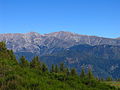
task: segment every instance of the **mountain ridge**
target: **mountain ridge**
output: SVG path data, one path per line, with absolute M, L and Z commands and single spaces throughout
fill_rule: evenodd
M 105 44 L 112 45 L 120 45 L 120 40 L 118 39 L 114 39 L 101 37 L 93 36 L 82 35 L 74 33 L 62 31 L 58 32 L 55 32 L 47 34 L 40 34 L 35 32 L 23 33 L 25 34 L 20 33 L 12 34 L 13 33 L 9 34 L 11 33 L 5 34 L 0 34 L 0 41 L 5 41 L 7 45 L 8 49 L 11 49 L 15 52 L 34 52 L 32 53 L 42 54 L 41 49 L 41 47 L 46 47 L 47 51 L 49 49 L 51 50 L 46 52 L 51 53 L 52 49 L 55 48 L 70 48 L 72 46 L 82 44 L 86 44 L 94 46 L 95 45 L 101 45 Z
M 36 55 L 41 57 L 41 60 L 47 64 L 57 64 L 61 62 L 69 62 L 66 64 L 70 67 L 75 67 L 79 73 L 80 71 L 80 67 L 85 64 L 89 65 L 89 64 L 94 66 L 95 68 L 95 73 L 100 76 L 103 75 L 103 77 L 107 77 L 107 75 L 113 76 L 116 77 L 120 77 L 118 74 L 120 73 L 115 73 L 116 70 L 120 68 L 120 44 L 120 40 L 118 39 L 103 38 L 103 37 L 90 36 L 75 34 L 75 33 L 60 31 L 62 32 L 56 32 L 48 34 L 41 35 L 41 34 L 34 32 L 27 33 L 23 34 L 0 34 L 0 41 L 5 41 L 8 49 L 12 49 L 18 58 L 23 55 L 27 57 L 28 60 L 31 60 L 32 57 L 36 56 Z M 110 67 L 112 69 L 114 69 L 111 74 L 109 71 Z M 103 65 L 98 65 L 101 64 Z
M 120 37 L 113 38 L 101 36 L 93 35 L 89 35 L 81 34 L 73 32 L 65 31 L 57 31 L 59 32 L 54 32 L 46 33 L 42 34 L 37 32 L 33 32 L 19 33 L 0 33 L 0 35 L 11 35 L 18 34 L 19 36 L 19 34 L 23 35 L 28 34 L 37 34 L 45 36 L 48 35 L 53 34 L 55 34 L 58 33 L 56 34 L 61 33 L 67 33 L 81 36 L 87 36 L 92 37 L 90 36 L 95 37 L 97 37 L 111 39 L 119 39 Z

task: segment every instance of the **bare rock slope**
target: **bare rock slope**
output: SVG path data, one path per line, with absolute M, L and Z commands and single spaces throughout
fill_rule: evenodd
M 0 34 L 0 41 L 5 41 L 9 50 L 10 49 L 14 50 L 14 52 L 30 52 L 39 54 L 43 55 L 41 54 L 47 54 L 52 53 L 55 49 L 62 48 L 68 48 L 75 45 L 84 44 L 93 45 L 91 46 L 97 45 L 101 45 L 105 44 L 110 45 L 120 45 L 120 39 L 115 39 L 100 37 L 94 36 L 80 35 L 75 33 L 60 31 L 61 32 L 56 32 L 42 35 L 38 33 L 34 32 L 27 33 L 23 34 L 19 33 L 11 34 Z M 44 47 L 44 52 L 43 50 Z

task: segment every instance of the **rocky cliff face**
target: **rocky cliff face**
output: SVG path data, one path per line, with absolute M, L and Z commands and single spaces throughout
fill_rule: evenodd
M 34 32 L 27 33 L 23 34 L 18 33 L 14 34 L 0 34 L 0 41 L 5 41 L 9 50 L 10 49 L 14 50 L 14 52 L 30 52 L 38 54 L 47 54 L 51 53 L 56 50 L 63 48 L 68 48 L 75 45 L 84 44 L 93 45 L 91 46 L 97 45 L 101 45 L 105 44 L 110 45 L 120 45 L 120 40 L 118 39 L 113 39 L 100 37 L 94 36 L 81 35 L 69 32 L 59 31 L 61 32 L 56 32 L 48 34 L 41 35 L 41 34 Z

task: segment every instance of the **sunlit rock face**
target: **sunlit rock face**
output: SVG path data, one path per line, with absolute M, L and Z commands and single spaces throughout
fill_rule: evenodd
M 79 34 L 68 32 L 61 31 L 59 32 L 55 32 L 47 34 L 42 35 L 38 33 L 34 32 L 27 33 L 23 34 L 19 33 L 11 34 L 12 33 L 4 34 L 0 34 L 0 41 L 5 41 L 9 50 L 10 49 L 14 50 L 14 52 L 30 52 L 39 54 L 43 55 L 41 54 L 51 53 L 55 51 L 55 49 L 68 48 L 75 45 L 84 44 L 93 45 L 91 46 L 97 45 L 101 45 L 105 44 L 110 45 L 120 45 L 120 39 L 113 39 L 100 37 L 94 36 L 81 35 Z

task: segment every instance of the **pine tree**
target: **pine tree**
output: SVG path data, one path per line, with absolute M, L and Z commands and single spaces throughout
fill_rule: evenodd
M 64 63 L 61 63 L 60 66 L 60 72 L 64 72 Z
M 55 65 L 55 73 L 58 73 L 59 71 L 58 65 Z
M 107 80 L 108 81 L 112 81 L 112 77 L 107 77 L 106 81 Z
M 7 50 L 5 42 L 0 42 L 0 51 L 2 51 Z
M 83 66 L 80 74 L 80 78 L 84 78 L 85 76 L 85 71 Z
M 104 81 L 104 78 L 99 78 L 99 81 Z
M 20 64 L 22 67 L 26 67 L 30 65 L 29 64 L 28 60 L 26 60 L 26 59 L 23 55 L 20 59 Z
M 7 50 L 5 42 L 0 42 L 0 58 L 3 58 L 8 59 L 14 62 L 14 64 L 18 64 L 18 61 L 17 61 L 15 56 L 12 50 Z
M 32 68 L 41 69 L 41 64 L 39 60 L 39 57 L 37 56 L 35 56 L 30 63 L 30 67 Z
M 42 72 L 44 72 L 48 71 L 48 69 L 46 65 L 44 64 L 42 64 Z
M 16 57 L 14 54 L 13 50 L 9 50 L 9 54 L 11 59 L 12 60 L 16 62 L 18 65 L 18 60 L 17 62 Z
M 55 67 L 53 63 L 52 65 L 50 73 L 51 72 L 55 72 Z
M 67 76 L 70 75 L 70 72 L 68 68 L 66 68 L 66 74 Z
M 91 68 L 88 68 L 88 75 L 87 73 L 88 79 L 93 79 L 94 77 L 93 73 L 92 72 Z
M 77 75 L 76 70 L 77 69 L 73 68 L 71 70 L 71 75 L 73 76 Z

